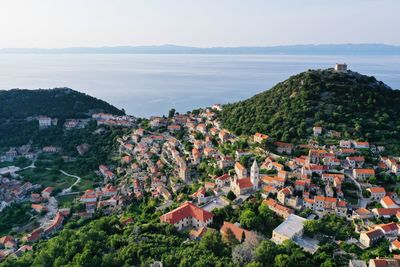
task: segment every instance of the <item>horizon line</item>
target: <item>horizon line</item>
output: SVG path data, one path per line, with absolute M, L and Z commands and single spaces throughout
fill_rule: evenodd
M 182 44 L 167 43 L 161 44 L 151 44 L 137 45 L 133 44 L 119 45 L 108 45 L 86 46 L 75 46 L 53 47 L 0 47 L 0 50 L 17 49 L 37 49 L 50 50 L 73 49 L 89 49 L 112 48 L 134 48 L 149 47 L 147 48 L 156 47 L 171 47 L 184 48 L 207 49 L 216 49 L 243 48 L 274 48 L 283 47 L 316 46 L 364 46 L 362 45 L 378 46 L 399 47 L 400 49 L 400 44 L 395 44 L 372 42 L 364 43 L 354 43 L 351 42 L 347 43 L 306 43 L 288 44 L 266 45 L 248 45 L 226 46 L 221 45 L 213 46 L 193 46 Z

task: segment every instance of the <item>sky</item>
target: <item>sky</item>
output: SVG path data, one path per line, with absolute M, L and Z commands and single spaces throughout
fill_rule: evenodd
M 0 0 L 0 48 L 36 47 L 42 48 L 118 46 L 123 45 L 154 45 L 171 44 L 204 47 L 221 46 L 264 46 L 302 44 L 367 43 L 380 43 L 400 45 L 400 0 L 140 0 Z

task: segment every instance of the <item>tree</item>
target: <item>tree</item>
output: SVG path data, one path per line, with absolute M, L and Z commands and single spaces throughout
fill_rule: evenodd
M 264 266 L 269 266 L 273 262 L 276 255 L 278 251 L 277 250 L 275 243 L 267 239 L 268 240 L 263 240 L 257 247 L 255 251 L 257 261 L 261 262 Z
M 199 243 L 199 247 L 204 250 L 208 250 L 212 252 L 216 255 L 218 256 L 222 256 L 223 254 L 223 247 L 224 247 L 222 243 L 221 236 L 217 231 L 208 230 L 204 235 Z
M 173 108 L 169 110 L 168 114 L 168 118 L 170 118 L 174 117 L 174 116 L 176 112 L 177 111 Z
M 234 234 L 230 228 L 228 228 L 226 233 L 223 237 L 223 241 L 227 244 L 231 246 L 235 246 L 235 245 L 239 244 L 239 242 L 236 238 Z
M 232 259 L 235 264 L 239 266 L 244 266 L 249 263 L 255 260 L 255 255 L 253 247 L 250 243 L 246 242 L 245 242 L 241 244 L 236 246 L 232 251 Z
M 250 209 L 245 209 L 241 214 L 239 220 L 240 218 L 240 224 L 244 227 L 251 229 L 256 227 L 259 221 L 255 213 L 255 212 Z
M 236 197 L 236 196 L 233 191 L 230 190 L 227 195 L 227 198 L 232 201 L 237 198 Z

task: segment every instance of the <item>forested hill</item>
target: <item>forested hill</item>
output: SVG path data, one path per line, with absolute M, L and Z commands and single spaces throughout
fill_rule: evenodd
M 371 141 L 400 140 L 400 91 L 392 89 L 374 78 L 350 71 L 344 72 L 336 72 L 332 69 L 324 70 L 310 70 L 291 77 L 268 90 L 241 102 L 225 105 L 221 115 L 224 127 L 238 134 L 247 133 L 263 132 L 277 139 L 285 141 L 293 141 L 306 138 L 311 132 L 312 126 L 319 125 L 327 129 L 341 131 L 344 136 L 351 136 Z
M 104 101 L 76 91 L 68 88 L 57 88 L 47 90 L 43 89 L 35 90 L 27 90 L 17 89 L 0 91 L 0 119 L 6 119 L 17 118 L 22 119 L 30 116 L 41 115 L 46 115 L 51 117 L 64 118 L 80 118 L 87 117 L 94 112 L 102 112 L 111 113 L 117 115 L 122 115 L 124 112 L 111 105 Z

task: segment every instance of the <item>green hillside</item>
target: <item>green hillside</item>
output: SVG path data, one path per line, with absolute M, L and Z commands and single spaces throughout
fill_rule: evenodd
M 4 91 L 0 91 L 0 150 L 8 149 L 9 147 L 22 145 L 27 143 L 31 140 L 37 143 L 43 143 L 48 137 L 57 140 L 63 135 L 62 126 L 63 120 L 69 118 L 89 118 L 93 112 L 103 112 L 110 113 L 121 116 L 124 112 L 102 100 L 90 96 L 67 88 L 59 88 L 48 90 L 22 90 L 16 89 Z M 59 127 L 50 129 L 43 131 L 39 131 L 37 120 L 26 120 L 26 118 L 38 115 L 45 115 L 50 117 L 59 119 Z
M 320 125 L 327 129 L 340 131 L 345 137 L 350 136 L 371 141 L 400 140 L 400 91 L 392 89 L 374 78 L 350 71 L 339 73 L 327 68 L 327 70 L 310 70 L 293 76 L 270 89 L 241 102 L 225 105 L 221 115 L 224 127 L 238 134 L 261 132 L 265 133 L 279 140 L 295 142 L 306 138 L 311 132 L 312 126 Z
M 24 118 L 37 115 L 46 115 L 52 117 L 56 117 L 61 119 L 66 118 L 79 118 L 88 117 L 90 112 L 105 112 L 117 115 L 122 115 L 123 111 L 120 110 L 104 101 L 76 91 L 66 88 L 55 88 L 57 89 L 46 90 L 42 89 L 36 90 L 25 90 L 17 89 L 0 91 L 0 118 L 10 119 L 11 118 Z

